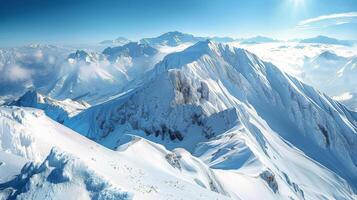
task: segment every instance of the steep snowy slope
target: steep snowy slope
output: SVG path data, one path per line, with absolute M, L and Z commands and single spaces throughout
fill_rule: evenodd
M 200 144 L 194 153 L 216 170 L 217 175 L 224 181 L 226 190 L 232 192 L 230 196 L 237 196 L 243 199 L 353 199 L 355 196 L 347 183 L 334 173 L 313 161 L 302 152 L 298 150 L 275 134 L 267 129 L 266 125 L 251 119 L 251 124 L 260 129 L 254 132 L 242 126 L 236 127 L 214 138 L 207 142 Z
M 252 137 L 247 143 L 252 143 L 249 148 L 251 152 L 260 151 L 259 160 L 269 160 L 263 163 L 264 168 L 268 167 L 272 172 L 258 170 L 270 185 L 274 176 L 281 176 L 285 173 L 288 177 L 301 178 L 299 183 L 304 186 L 305 195 L 318 198 L 324 198 L 315 190 L 310 190 L 317 181 L 328 185 L 331 179 L 337 182 L 335 186 L 330 186 L 326 188 L 344 188 L 340 194 L 338 189 L 330 193 L 326 191 L 326 198 L 336 195 L 340 197 L 351 194 L 350 189 L 339 176 L 348 181 L 356 189 L 356 164 L 357 142 L 356 117 L 344 107 L 310 87 L 283 73 L 273 65 L 262 61 L 254 55 L 244 50 L 203 40 L 181 52 L 170 54 L 154 68 L 142 85 L 116 99 L 89 109 L 69 120 L 65 124 L 88 137 L 111 148 L 115 148 L 116 143 L 126 131 L 136 130 L 136 134 L 162 144 L 169 148 L 182 147 L 194 153 L 200 142 L 206 142 L 239 125 L 243 127 L 245 132 Z M 294 168 L 286 165 L 280 169 L 278 164 L 275 169 L 266 163 L 275 163 L 278 154 L 282 161 L 293 155 L 304 160 L 302 166 Z M 285 188 L 293 188 L 294 194 L 298 195 L 300 190 L 290 181 L 285 180 Z M 316 174 L 309 180 L 310 175 L 306 170 L 318 167 L 324 175 Z M 292 155 L 276 153 L 282 150 L 293 151 Z M 233 144 L 232 149 L 240 148 L 240 142 Z M 195 155 L 204 155 L 208 149 Z M 326 167 L 316 166 L 315 161 Z M 278 194 L 290 194 L 279 190 Z M 331 175 L 329 169 L 338 175 Z M 275 139 L 271 143 L 269 135 Z M 218 168 L 226 168 L 225 163 Z M 300 162 L 298 158 L 295 162 Z
M 61 101 L 50 98 L 39 93 L 35 90 L 30 90 L 18 99 L 14 101 L 8 103 L 8 105 L 13 106 L 29 107 L 36 108 L 40 109 L 45 111 L 46 115 L 58 122 L 62 123 L 70 117 L 75 115 L 84 110 L 90 107 L 90 105 L 83 101 L 74 101 L 70 99 L 66 99 Z
M 244 155 L 231 151 L 232 155 L 224 155 L 225 148 L 216 148 L 220 145 L 232 146 L 233 150 L 243 149 L 231 144 L 239 142 L 244 149 L 245 143 L 251 143 L 245 147 L 251 149 L 249 162 L 245 162 L 244 167 L 239 167 L 235 161 L 233 165 L 225 165 L 227 170 L 212 170 L 184 149 L 175 149 L 171 152 L 161 146 L 141 138 L 125 135 L 120 140 L 121 145 L 114 151 L 109 150 L 48 119 L 41 111 L 27 108 L 4 107 L 0 109 L 0 128 L 1 148 L 0 159 L 3 164 L 0 167 L 0 173 L 10 168 L 20 174 L 14 178 L 9 176 L 0 181 L 0 195 L 5 198 L 44 199 L 62 198 L 79 199 L 182 199 L 225 199 L 229 197 L 236 199 L 286 199 L 290 198 L 301 199 L 321 199 L 325 198 L 352 199 L 351 191 L 345 182 L 325 168 L 313 163 L 295 149 L 286 150 L 290 147 L 278 138 L 268 136 L 269 140 L 265 141 L 267 155 L 275 157 L 274 164 L 268 162 L 265 153 L 261 150 L 258 143 L 254 142 L 254 136 L 239 128 L 235 128 L 205 144 L 200 145 L 200 150 L 209 146 L 209 151 L 215 151 L 221 149 L 212 160 L 221 159 L 226 156 L 226 162 L 233 157 L 242 163 Z M 42 161 L 24 165 L 22 169 L 14 167 L 12 163 L 18 165 L 22 163 L 24 159 Z M 313 172 L 303 176 L 297 172 L 301 169 Z M 290 172 L 288 168 L 293 168 L 293 174 L 279 172 L 282 170 Z M 293 163 L 287 162 L 286 157 L 280 157 L 287 155 Z M 270 144 L 279 143 L 273 148 Z M 216 143 L 213 147 L 211 142 Z
M 127 142 L 116 151 L 109 150 L 95 143 L 46 117 L 42 111 L 28 108 L 6 107 L 0 107 L 0 159 L 2 163 L 0 167 L 0 174 L 2 174 L 3 166 L 11 165 L 17 155 L 31 161 L 42 161 L 38 163 L 26 163 L 16 177 L 9 177 L 5 180 L 1 179 L 0 188 L 0 197 L 6 199 L 134 199 L 228 199 L 226 192 L 214 172 L 198 159 L 193 157 L 187 151 L 178 149 L 171 152 L 163 147 L 140 138 L 132 138 L 126 139 Z M 16 164 L 23 163 L 20 159 Z

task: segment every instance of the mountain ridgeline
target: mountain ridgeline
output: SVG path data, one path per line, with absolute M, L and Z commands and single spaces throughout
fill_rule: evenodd
M 199 42 L 181 52 L 169 54 L 150 71 L 138 87 L 111 101 L 92 107 L 67 121 L 66 125 L 88 137 L 110 148 L 115 149 L 124 129 L 131 128 L 136 134 L 161 144 L 170 149 L 178 147 L 183 147 L 194 153 L 202 142 L 215 141 L 217 137 L 233 129 L 242 129 L 253 137 L 254 143 L 263 151 L 266 158 L 271 160 L 274 156 L 270 155 L 270 148 L 278 150 L 269 140 L 277 140 L 288 143 L 284 148 L 289 148 L 297 147 L 307 155 L 341 176 L 356 188 L 356 177 L 353 173 L 356 169 L 356 139 L 356 115 L 340 104 L 309 86 L 286 74 L 270 63 L 266 63 L 253 54 L 243 49 L 234 48 L 227 45 L 219 44 L 207 40 Z M 285 174 L 292 174 L 288 168 Z M 286 159 L 286 155 L 279 155 Z

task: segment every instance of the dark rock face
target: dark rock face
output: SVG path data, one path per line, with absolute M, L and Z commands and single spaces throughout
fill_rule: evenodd
M 271 188 L 274 193 L 277 193 L 279 188 L 278 189 L 278 184 L 275 178 L 275 175 L 269 170 L 265 170 L 267 171 L 263 171 L 260 175 L 260 176 L 263 180 L 267 182 L 268 186 Z

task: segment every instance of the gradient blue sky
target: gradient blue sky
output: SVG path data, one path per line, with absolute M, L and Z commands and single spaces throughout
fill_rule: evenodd
M 113 39 L 119 36 L 123 36 L 134 40 L 144 37 L 153 37 L 168 31 L 176 30 L 202 36 L 215 36 L 250 37 L 258 35 L 268 36 L 281 39 L 310 37 L 321 34 L 344 39 L 357 39 L 357 0 L 175 0 L 119 0 L 95 1 L 73 0 L 0 0 L 0 46 L 14 46 L 32 43 L 48 43 L 61 44 L 97 42 L 106 39 Z

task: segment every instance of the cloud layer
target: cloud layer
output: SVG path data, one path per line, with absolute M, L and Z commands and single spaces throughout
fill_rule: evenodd
M 313 18 L 307 19 L 299 22 L 296 28 L 303 29 L 310 29 L 323 28 L 344 24 L 357 23 L 357 12 L 350 12 L 346 13 L 339 13 L 327 15 L 324 15 Z

